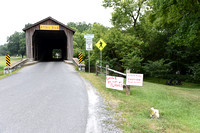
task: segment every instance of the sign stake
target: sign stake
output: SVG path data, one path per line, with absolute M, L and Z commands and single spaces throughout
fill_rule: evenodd
M 89 64 L 88 71 L 90 74 L 90 50 L 88 51 L 89 53 Z
M 100 61 L 101 71 L 102 73 L 102 51 L 100 51 Z
M 87 34 L 89 35 L 84 35 L 84 37 L 86 40 L 86 50 L 88 50 L 88 56 L 89 60 L 88 67 L 88 71 L 90 74 L 90 50 L 93 50 L 92 39 L 94 38 L 94 34 Z
M 100 70 L 102 74 L 102 51 L 107 44 L 101 39 L 97 42 L 96 47 L 99 48 L 100 52 L 100 64 L 101 70 Z

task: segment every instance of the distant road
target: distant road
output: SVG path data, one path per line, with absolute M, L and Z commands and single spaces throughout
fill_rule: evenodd
M 87 122 L 88 106 L 87 91 L 86 91 L 84 83 L 79 76 L 76 71 L 75 72 L 71 66 L 62 62 L 41 62 L 35 65 L 26 67 L 22 69 L 17 73 L 0 80 L 0 133 L 85 133 L 86 126 Z

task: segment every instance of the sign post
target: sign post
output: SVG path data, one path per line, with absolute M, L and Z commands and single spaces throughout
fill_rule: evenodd
M 92 39 L 94 38 L 94 34 L 89 34 L 91 35 L 84 35 L 84 38 L 86 38 L 86 49 L 88 52 L 89 58 L 88 69 L 89 74 L 90 72 L 90 51 L 93 50 Z
M 102 51 L 100 51 L 100 62 L 101 70 L 100 70 L 102 73 Z
M 97 42 L 96 47 L 99 48 L 100 52 L 100 61 L 101 71 L 102 73 L 102 51 L 107 44 L 101 39 Z
M 88 71 L 90 74 L 90 51 L 88 51 L 89 60 L 88 67 Z

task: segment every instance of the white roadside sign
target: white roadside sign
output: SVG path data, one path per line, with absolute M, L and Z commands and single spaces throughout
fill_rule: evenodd
M 116 89 L 119 90 L 123 90 L 123 86 L 124 78 L 120 77 L 108 76 L 106 76 L 106 88 Z
M 93 38 L 86 38 L 86 50 L 93 50 L 92 39 Z
M 143 86 L 143 74 L 128 73 L 127 73 L 126 78 L 126 85 L 140 86 Z
M 94 34 L 86 34 L 88 35 L 84 35 L 84 37 L 86 40 L 86 50 L 91 51 L 89 50 L 93 50 L 92 38 L 93 39 L 94 38 Z
M 84 38 L 94 38 L 94 34 L 86 34 L 88 35 L 84 35 Z
M 86 49 L 88 52 L 88 57 L 89 61 L 88 66 L 88 71 L 90 74 L 90 51 L 93 50 L 92 39 L 94 38 L 94 34 L 86 34 L 88 35 L 84 35 L 84 37 L 86 40 Z

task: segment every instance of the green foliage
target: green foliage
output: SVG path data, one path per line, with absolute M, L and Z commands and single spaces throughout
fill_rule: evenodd
M 62 58 L 62 50 L 60 49 L 53 49 L 52 54 L 53 59 L 58 59 Z
M 153 17 L 155 22 L 160 24 L 157 25 L 163 29 L 161 30 L 166 30 L 171 32 L 172 33 L 169 39 L 170 39 L 169 43 L 173 43 L 177 45 L 184 45 L 188 46 L 193 45 L 198 45 L 200 41 L 199 34 L 200 36 L 200 23 L 199 19 L 200 13 L 200 4 L 199 0 L 191 0 L 187 1 L 177 0 L 168 0 L 170 1 L 162 0 L 151 0 L 152 8 L 153 9 L 152 14 Z
M 26 28 L 30 26 L 32 26 L 32 24 L 30 23 L 27 24 L 26 23 L 24 28 Z
M 72 28 L 78 30 L 75 32 L 79 31 L 78 32 L 82 33 L 90 29 L 92 25 L 93 24 L 88 23 L 90 24 L 86 24 L 86 22 L 81 22 L 73 23 L 75 22 L 70 22 L 66 25 Z
M 13 55 L 17 55 L 18 53 L 20 42 L 21 37 L 20 39 L 20 33 L 19 32 L 15 32 L 15 33 L 8 37 L 7 42 L 8 42 L 7 46 L 8 45 L 7 47 L 10 54 Z
M 143 60 L 140 56 L 140 51 L 139 47 L 144 43 L 138 38 L 133 35 L 127 34 L 122 32 L 115 28 L 112 28 L 107 31 L 106 35 L 104 35 L 104 40 L 106 41 L 107 45 L 105 48 L 104 53 L 106 57 L 106 55 L 109 56 L 105 59 L 108 60 L 109 58 L 109 65 L 114 66 L 111 68 L 114 68 L 118 70 L 124 71 L 124 69 L 131 69 L 135 71 L 133 72 L 139 72 L 141 67 L 141 61 Z
M 127 54 L 127 58 L 126 55 L 122 60 L 123 63 L 124 61 L 123 65 L 125 69 L 129 69 L 133 71 L 132 72 L 138 73 L 141 72 L 142 64 L 141 66 L 141 62 L 144 60 L 142 58 L 137 56 L 138 55 L 132 55 L 132 52 L 131 54 Z
M 74 49 L 73 54 L 74 52 L 74 57 L 78 57 L 78 54 L 81 52 L 83 55 L 83 59 L 86 66 L 88 66 L 88 51 L 86 51 L 86 44 L 85 40 L 84 35 L 89 34 L 94 34 L 95 38 L 93 38 L 93 51 L 90 52 L 90 62 L 91 66 L 95 66 L 96 61 L 99 60 L 99 51 L 96 47 L 95 45 L 99 39 L 103 37 L 104 36 L 107 29 L 106 27 L 100 24 L 96 23 L 92 24 L 94 25 L 88 24 L 84 23 L 86 22 L 80 23 L 82 22 L 77 23 L 71 22 L 67 24 L 70 27 L 76 30 L 76 34 L 75 32 L 73 40 L 74 47 L 73 47 Z
M 5 45 L 0 45 L 0 56 L 3 56 L 7 54 L 8 53 L 7 44 L 3 44 Z
M 23 32 L 15 32 L 15 33 L 11 35 L 8 37 L 7 38 L 7 43 L 3 45 L 0 46 L 0 55 L 4 55 L 8 53 L 11 55 L 22 55 L 22 59 L 26 52 L 26 44 L 25 33 Z M 31 26 L 31 24 L 29 23 L 25 25 L 25 28 Z
M 195 64 L 192 66 L 190 66 L 191 72 L 192 70 L 192 75 L 191 76 L 194 81 L 200 81 L 200 64 L 198 63 L 196 64 Z
M 115 10 L 114 11 L 112 14 L 112 20 L 111 18 L 112 24 L 116 27 L 118 27 L 122 29 L 127 29 L 133 27 L 136 29 L 136 25 L 139 17 L 141 14 L 142 9 L 144 9 L 145 1 L 147 0 L 136 0 L 138 1 L 132 0 L 126 0 L 122 1 L 112 0 L 104 0 L 103 5 L 105 7 L 111 7 Z
M 25 54 L 26 49 L 25 34 L 26 33 L 17 32 L 15 32 L 15 33 L 8 37 L 7 42 L 9 43 L 5 44 L 4 50 L 6 48 L 5 52 L 6 51 L 9 51 L 7 52 L 11 55 L 18 55 L 18 54 L 22 55 L 22 58 Z
M 148 63 L 144 63 L 143 70 L 144 68 L 144 71 L 152 77 L 163 78 L 168 73 L 171 71 L 170 66 L 171 63 L 164 63 L 167 62 L 163 59 L 159 59 L 161 60 L 153 61 L 148 61 Z
M 25 33 L 22 33 L 22 37 L 21 37 L 19 42 L 20 44 L 19 43 L 19 48 L 18 52 L 21 56 L 22 54 L 22 59 L 23 57 L 26 53 L 26 44 Z
M 90 56 L 91 66 L 95 66 L 95 62 L 99 62 L 100 56 L 100 51 L 95 45 L 101 37 L 108 45 L 103 49 L 103 66 L 108 65 L 112 68 L 119 71 L 123 72 L 127 69 L 131 69 L 133 73 L 134 72 L 142 72 L 142 68 L 144 68 L 146 73 L 151 76 L 158 77 L 164 77 L 169 74 L 175 74 L 176 71 L 180 71 L 182 74 L 186 74 L 189 69 L 191 65 L 198 61 L 200 56 L 200 47 L 194 46 L 182 46 L 174 45 L 169 43 L 169 32 L 161 32 L 157 29 L 157 25 L 155 23 L 151 23 L 150 16 L 150 11 L 146 12 L 147 16 L 140 17 L 140 21 L 137 28 L 137 34 L 129 29 L 127 30 L 119 30 L 118 27 L 108 28 L 100 24 L 94 23 L 87 31 L 81 32 L 77 31 L 74 36 L 74 57 L 78 57 L 78 53 L 82 52 L 84 57 L 84 61 L 87 67 L 88 65 L 88 51 L 85 50 L 85 41 L 84 34 L 94 34 L 95 38 L 93 38 L 93 51 L 90 52 Z M 153 67 L 153 71 L 151 72 L 147 67 Z M 143 63 L 146 66 L 141 67 Z M 165 63 L 167 59 L 167 61 L 171 63 Z
M 85 53 L 85 44 L 84 33 L 78 32 L 77 31 L 74 35 L 74 42 L 73 40 L 74 48 L 74 56 L 77 57 L 78 57 L 78 55 L 80 52 Z
M 74 45 L 73 48 L 74 48 L 73 55 L 74 57 L 78 57 L 78 54 L 81 52 L 83 55 L 84 63 L 87 59 L 87 53 L 85 43 L 86 43 L 85 40 L 84 35 L 88 33 L 87 32 L 91 29 L 91 24 L 86 24 L 85 22 L 81 22 L 73 23 L 75 22 L 70 22 L 66 25 L 76 30 L 75 35 L 74 33 L 73 44 Z

